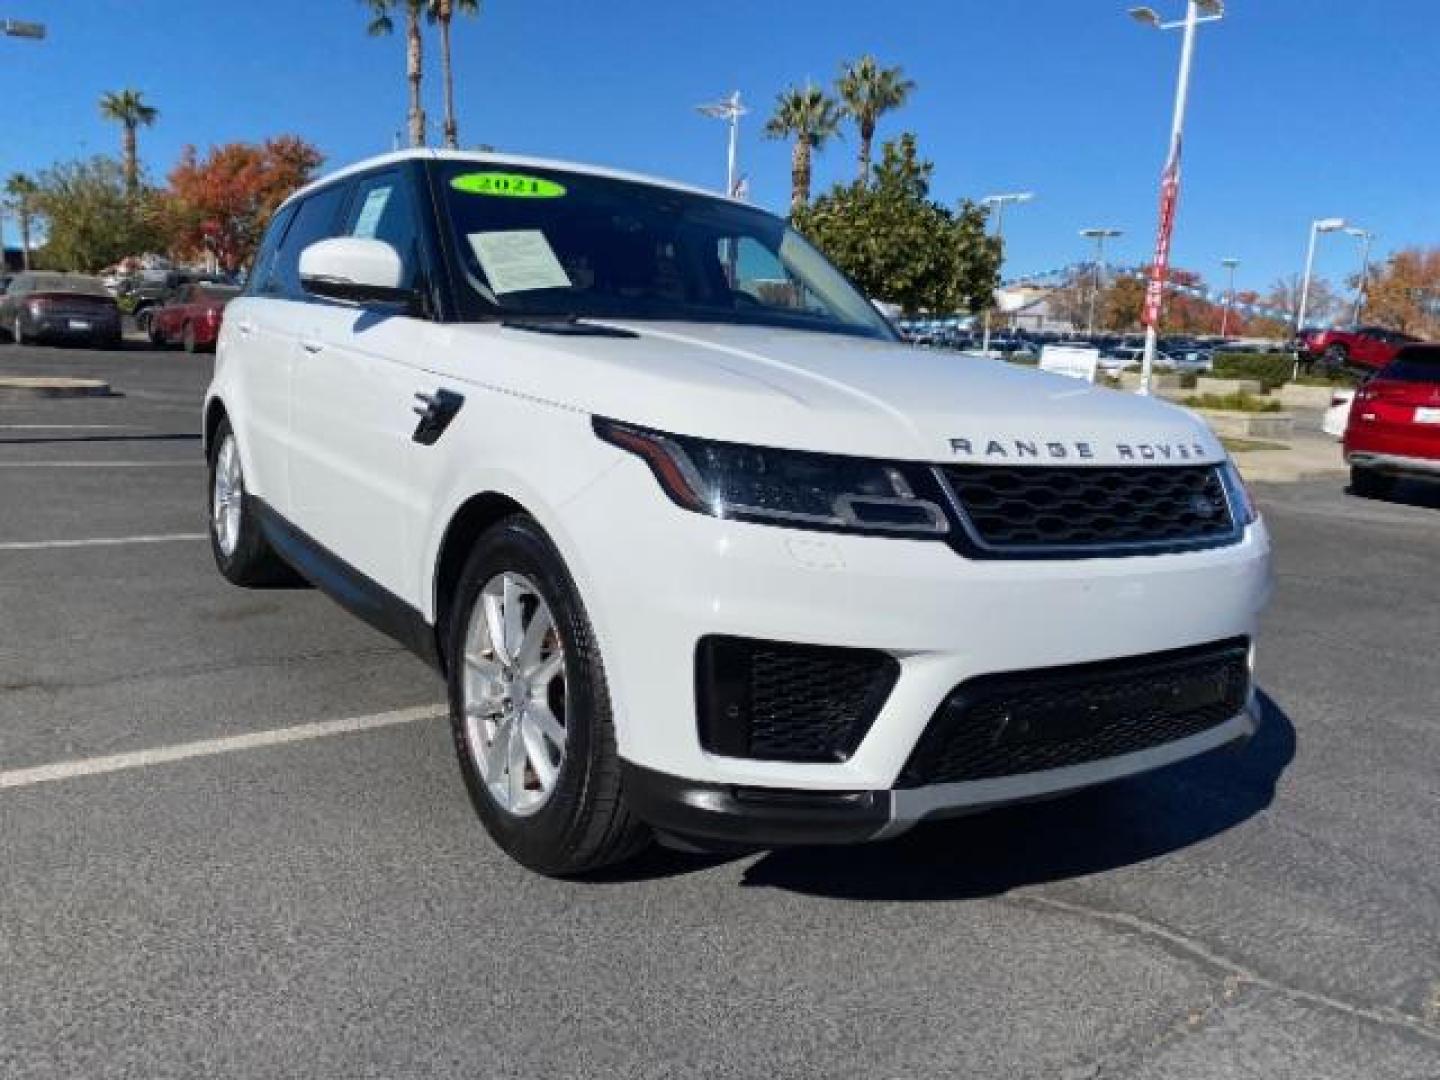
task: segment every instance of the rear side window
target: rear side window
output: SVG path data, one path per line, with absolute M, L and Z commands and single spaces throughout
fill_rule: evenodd
M 341 235 L 383 241 L 395 249 L 402 260 L 402 288 L 416 288 L 419 283 L 421 262 L 415 197 L 410 178 L 400 170 L 392 170 L 359 179 Z
M 1435 384 L 1440 386 L 1440 345 L 1422 348 L 1407 348 L 1401 351 L 1394 360 L 1381 371 L 1377 378 L 1389 381 Z
M 337 235 L 337 221 L 349 190 L 348 184 L 338 184 L 323 189 L 304 199 L 295 210 L 292 222 L 283 239 L 275 259 L 274 277 L 277 285 L 272 291 L 288 299 L 303 300 L 308 298 L 300 284 L 298 266 L 301 252 L 313 243 Z

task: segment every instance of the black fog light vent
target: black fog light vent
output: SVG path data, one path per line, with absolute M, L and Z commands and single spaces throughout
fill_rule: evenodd
M 856 751 L 898 679 L 899 663 L 882 651 L 785 643 L 712 635 L 699 643 L 696 662 L 697 707 L 701 744 L 707 751 L 725 756 L 793 762 L 844 762 Z

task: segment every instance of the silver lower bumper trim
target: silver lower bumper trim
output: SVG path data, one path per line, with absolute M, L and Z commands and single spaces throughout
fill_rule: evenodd
M 1217 727 L 1186 738 L 1129 754 L 1062 768 L 1007 777 L 893 790 L 891 821 L 873 839 L 885 839 L 904 832 L 926 818 L 972 813 L 1005 805 L 1046 798 L 1157 769 L 1252 736 L 1258 728 L 1259 712 L 1257 699 L 1253 695 L 1244 711 Z

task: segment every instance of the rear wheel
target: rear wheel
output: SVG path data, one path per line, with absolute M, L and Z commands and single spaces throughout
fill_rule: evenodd
M 273 550 L 261 531 L 251 497 L 247 494 L 239 447 L 227 418 L 220 422 L 215 434 L 210 462 L 210 499 L 209 530 L 213 555 L 220 572 L 232 583 L 245 588 L 294 582 L 295 575 Z
M 534 871 L 555 876 L 575 875 L 624 860 L 645 846 L 650 833 L 625 806 L 611 709 L 602 660 L 576 587 L 553 544 L 534 520 L 522 515 L 505 520 L 481 538 L 461 575 L 448 634 L 447 649 L 453 737 L 471 801 L 490 835 L 510 856 Z
M 1381 499 L 1389 497 L 1393 492 L 1397 482 L 1396 477 L 1364 468 L 1351 466 L 1351 492 L 1360 498 Z

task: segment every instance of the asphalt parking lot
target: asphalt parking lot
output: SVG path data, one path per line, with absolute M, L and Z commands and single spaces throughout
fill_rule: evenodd
M 1278 588 L 1258 653 L 1268 721 L 1252 745 L 1066 800 L 933 826 L 884 846 L 713 859 L 662 854 L 600 880 L 566 884 L 533 877 L 497 853 L 472 817 L 440 718 L 441 685 L 422 664 L 309 590 L 239 592 L 215 574 L 206 540 L 198 410 L 210 359 L 132 349 L 120 354 L 0 346 L 0 374 L 98 374 L 124 395 L 95 401 L 0 401 L 0 1075 L 8 1077 L 1265 1077 L 1438 1077 L 1440 1062 L 1440 495 L 1416 488 L 1394 503 L 1361 502 L 1326 482 L 1259 490 L 1278 548 Z

